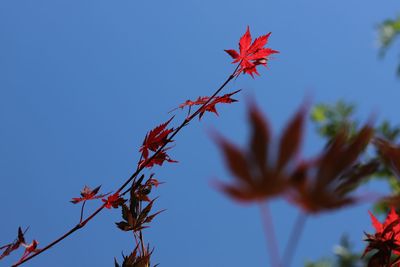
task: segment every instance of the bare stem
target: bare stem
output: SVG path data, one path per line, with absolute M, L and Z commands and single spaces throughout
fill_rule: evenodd
M 267 241 L 268 251 L 270 262 L 271 267 L 276 267 L 278 266 L 278 262 L 279 254 L 277 240 L 275 234 L 275 230 L 274 230 L 272 218 L 269 207 L 267 203 L 259 203 L 261 212 L 266 241 Z
M 86 203 L 86 200 L 85 200 L 82 205 L 81 209 L 80 220 L 79 222 L 81 223 L 83 219 L 84 208 Z
M 297 216 L 296 220 L 292 228 L 292 230 L 282 258 L 281 262 L 281 267 L 288 267 L 290 266 L 294 256 L 299 241 L 304 228 L 305 223 L 308 215 L 300 211 Z
M 116 193 L 120 193 L 131 181 L 135 179 L 138 175 L 146 166 L 149 163 L 165 148 L 167 144 L 171 142 L 174 137 L 179 133 L 182 128 L 189 124 L 189 122 L 195 118 L 205 107 L 205 106 L 209 104 L 235 76 L 240 64 L 236 68 L 233 72 L 225 81 L 213 94 L 207 101 L 203 104 L 190 116 L 184 119 L 182 123 L 178 126 L 163 145 L 150 157 L 139 167 L 136 170 L 117 190 Z M 83 206 L 81 212 L 81 222 L 69 230 L 64 234 L 41 249 L 22 260 L 11 266 L 16 267 L 30 260 L 40 254 L 46 251 L 72 234 L 78 230 L 82 228 L 92 219 L 105 208 L 105 203 L 94 212 L 90 215 L 82 222 L 83 212 Z M 143 241 L 142 235 L 140 234 L 140 239 L 143 247 L 144 246 Z
M 104 209 L 105 205 L 104 203 L 101 207 L 100 207 L 87 218 L 82 222 L 78 224 L 74 227 L 72 228 L 60 237 L 50 243 L 46 246 L 22 260 L 11 266 L 14 267 L 18 266 L 26 262 L 54 246 L 55 245 L 63 240 L 76 231 L 82 228 L 93 218 L 102 210 Z

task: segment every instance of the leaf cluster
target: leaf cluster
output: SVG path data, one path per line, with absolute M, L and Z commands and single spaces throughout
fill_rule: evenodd
M 152 186 L 159 183 L 151 176 L 146 182 L 142 184 L 144 178 L 143 174 L 133 185 L 130 191 L 130 195 L 129 206 L 125 204 L 122 204 L 122 215 L 123 221 L 116 223 L 118 228 L 124 231 L 132 231 L 137 232 L 149 226 L 145 225 L 149 223 L 162 211 L 159 211 L 150 215 L 150 212 L 156 199 L 150 200 L 148 197 L 148 195 L 151 191 Z M 146 206 L 142 208 L 142 201 L 149 202 Z
M 372 174 L 377 169 L 377 162 L 362 163 L 359 158 L 373 137 L 373 127 L 365 124 L 360 130 L 354 130 L 354 135 L 350 136 L 348 129 L 343 127 L 325 147 L 319 155 L 310 159 L 301 159 L 300 151 L 306 114 L 306 110 L 303 106 L 293 117 L 286 126 L 276 146 L 271 140 L 271 134 L 266 120 L 254 105 L 250 107 L 249 118 L 251 134 L 248 147 L 244 151 L 221 137 L 216 138 L 223 153 L 227 165 L 235 179 L 234 184 L 219 183 L 219 188 L 235 200 L 247 202 L 265 200 L 273 197 L 282 196 L 308 213 L 315 213 L 339 208 L 356 202 L 357 197 L 350 195 L 360 180 Z M 276 151 L 272 151 L 272 147 L 277 147 Z

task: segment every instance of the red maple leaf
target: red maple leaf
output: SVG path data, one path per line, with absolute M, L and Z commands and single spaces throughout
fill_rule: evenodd
M 304 108 L 300 109 L 294 117 L 289 123 L 284 131 L 279 144 L 276 160 L 270 160 L 272 153 L 270 153 L 271 147 L 275 147 L 271 141 L 271 133 L 268 122 L 266 121 L 257 107 L 254 105 L 250 107 L 249 114 L 250 123 L 252 131 L 249 142 L 249 148 L 244 150 L 221 137 L 218 137 L 217 141 L 224 155 L 227 166 L 235 178 L 234 184 L 229 184 L 218 182 L 217 185 L 224 193 L 236 200 L 246 202 L 250 202 L 263 200 L 277 196 L 287 191 L 289 184 L 290 172 L 291 166 L 295 165 L 299 154 L 302 140 L 303 126 L 305 119 L 305 112 Z
M 24 234 L 28 229 L 25 230 L 25 232 L 22 232 L 22 230 L 20 226 L 18 229 L 18 235 L 16 239 L 13 242 L 0 247 L 0 250 L 4 250 L 2 254 L 0 256 L 0 260 L 5 257 L 9 255 L 12 252 L 16 250 L 20 247 L 20 245 L 24 244 L 25 242 Z
M 400 217 L 392 206 L 391 209 L 386 219 L 383 224 L 377 220 L 377 218 L 370 212 L 369 212 L 371 219 L 373 225 L 376 231 L 374 235 L 366 233 L 367 238 L 364 240 L 368 242 L 368 245 L 364 251 L 363 256 L 373 249 L 378 251 L 370 258 L 368 266 L 394 266 L 398 263 L 396 259 L 395 262 L 391 262 L 391 254 L 392 252 L 397 255 L 400 255 Z
M 93 189 L 85 185 L 83 189 L 80 194 L 81 194 L 81 197 L 77 198 L 72 198 L 71 202 L 74 204 L 76 204 L 82 201 L 85 201 L 90 200 L 103 198 L 105 196 L 109 194 L 110 193 L 97 195 L 98 191 L 100 190 L 101 186 L 99 186 Z
M 117 208 L 125 202 L 126 200 L 122 198 L 119 194 L 119 192 L 117 192 L 112 195 L 108 196 L 108 198 L 107 199 L 103 199 L 101 200 L 105 203 L 104 206 L 105 208 L 109 209 L 113 208 Z
M 149 160 L 146 158 L 147 159 L 142 159 L 139 163 L 139 167 L 145 166 L 143 167 L 150 168 L 154 166 L 154 165 L 158 165 L 162 166 L 162 164 L 166 161 L 172 163 L 177 163 L 178 161 L 171 159 L 169 156 L 169 155 L 165 152 L 171 148 L 168 148 L 161 150 L 159 153 Z
M 22 261 L 32 253 L 38 252 L 41 250 L 37 249 L 38 242 L 37 240 L 33 240 L 30 244 L 24 244 L 26 243 L 21 244 L 25 247 L 25 250 L 20 260 L 21 261 Z
M 172 118 L 165 122 L 166 123 L 161 124 L 146 134 L 143 144 L 140 148 L 139 150 L 142 154 L 143 158 L 146 160 L 148 159 L 149 151 L 149 150 L 154 152 L 166 143 L 168 139 L 168 135 L 174 130 L 173 128 L 167 129 L 166 128 L 173 118 L 172 116 Z
M 247 30 L 244 35 L 240 38 L 239 45 L 239 53 L 235 50 L 224 50 L 234 59 L 233 64 L 238 63 L 240 64 L 238 71 L 234 74 L 235 76 L 240 74 L 241 72 L 249 74 L 254 78 L 254 73 L 258 75 L 259 74 L 256 68 L 258 65 L 262 65 L 266 66 L 269 58 L 267 58 L 273 54 L 280 52 L 269 48 L 264 48 L 268 41 L 271 32 L 265 35 L 259 37 L 255 39 L 252 44 L 252 39 L 249 28 L 247 26 Z
M 222 96 L 217 96 L 210 100 L 210 97 L 207 96 L 199 97 L 195 100 L 194 101 L 190 100 L 186 100 L 184 103 L 180 104 L 178 108 L 182 109 L 186 107 L 189 107 L 189 113 L 192 106 L 201 105 L 202 105 L 206 104 L 199 113 L 199 119 L 201 119 L 205 112 L 212 112 L 216 114 L 218 117 L 218 113 L 215 106 L 220 103 L 230 104 L 231 103 L 239 101 L 230 97 L 242 90 L 236 90 L 236 91 L 226 94 Z M 206 103 L 209 101 L 208 105 Z

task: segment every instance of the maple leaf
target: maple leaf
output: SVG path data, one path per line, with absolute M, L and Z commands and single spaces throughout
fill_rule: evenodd
M 146 224 L 150 223 L 157 215 L 164 211 L 164 210 L 159 211 L 149 215 L 149 213 L 151 210 L 155 199 L 150 201 L 148 205 L 139 212 L 137 207 L 129 207 L 123 203 L 122 208 L 122 217 L 125 220 L 117 223 L 116 224 L 118 228 L 124 231 L 139 231 L 149 227 Z
M 193 106 L 206 104 L 199 113 L 199 119 L 201 119 L 205 112 L 210 112 L 215 113 L 218 117 L 218 113 L 215 106 L 218 104 L 222 103 L 229 104 L 235 102 L 239 101 L 238 100 L 231 98 L 231 96 L 241 91 L 240 89 L 233 92 L 226 94 L 222 96 L 217 96 L 210 100 L 210 97 L 205 96 L 203 97 L 199 97 L 194 101 L 190 100 L 186 100 L 184 103 L 180 104 L 178 108 L 182 109 L 186 107 L 189 107 L 189 114 L 192 106 Z M 208 105 L 206 103 L 209 101 Z
M 24 244 L 26 243 L 21 244 L 25 247 L 25 250 L 20 260 L 21 261 L 22 261 L 26 258 L 32 253 L 39 252 L 40 250 L 41 249 L 37 249 L 38 242 L 37 240 L 33 240 L 30 244 Z
M 143 184 L 142 185 L 140 180 L 138 180 L 135 185 L 135 186 L 132 187 L 133 192 L 134 192 L 136 198 L 141 201 L 145 201 L 149 202 L 151 201 L 149 197 L 148 196 L 151 192 L 153 186 L 158 187 L 158 185 L 161 183 L 156 179 L 152 177 L 154 177 L 154 173 L 152 174 L 151 174 L 149 179 Z
M 349 194 L 354 190 L 354 185 L 358 183 L 364 178 L 370 175 L 376 171 L 379 164 L 372 162 L 364 165 L 359 163 L 358 159 L 372 138 L 373 130 L 372 126 L 366 125 L 349 141 L 347 131 L 342 130 L 332 141 L 316 159 L 304 162 L 295 171 L 291 179 L 292 189 L 287 196 L 290 202 L 301 207 L 306 213 L 315 213 L 335 209 L 355 203 L 357 199 Z
M 2 254 L 0 256 L 0 260 L 7 256 L 12 252 L 16 250 L 23 244 L 25 244 L 24 231 L 23 233 L 21 227 L 19 227 L 18 230 L 18 235 L 16 239 L 13 242 L 0 247 L 0 250 L 4 250 Z M 25 231 L 26 232 L 28 229 L 25 230 Z
M 380 138 L 376 138 L 372 141 L 378 150 L 378 153 L 383 160 L 386 165 L 391 169 L 396 176 L 400 179 L 400 146 L 396 145 L 395 145 L 384 139 Z
M 108 196 L 108 198 L 107 199 L 103 199 L 101 200 L 105 203 L 104 206 L 105 208 L 109 209 L 113 208 L 117 208 L 123 204 L 126 200 L 121 197 L 120 198 L 119 192 L 117 192 L 112 195 Z
M 93 189 L 85 185 L 83 189 L 80 194 L 81 194 L 81 197 L 77 198 L 72 198 L 71 203 L 76 204 L 80 202 L 89 200 L 98 199 L 102 198 L 108 195 L 110 193 L 97 195 L 101 187 L 102 186 L 99 186 Z
M 226 104 L 230 104 L 239 101 L 231 98 L 231 96 L 241 91 L 240 89 L 233 92 L 226 94 L 222 96 L 217 96 L 212 99 L 208 104 L 203 107 L 199 114 L 199 120 L 201 119 L 205 112 L 210 112 L 215 113 L 218 117 L 218 113 L 215 106 L 218 104 L 222 103 Z
M 372 250 L 377 250 L 377 252 L 370 258 L 368 266 L 394 266 L 399 263 L 397 258 L 394 262 L 391 262 L 391 253 L 398 255 L 400 255 L 400 218 L 393 207 L 391 207 L 390 211 L 385 220 L 383 224 L 369 211 L 369 214 L 371 218 L 372 224 L 375 229 L 376 233 L 374 234 L 369 234 L 365 233 L 368 244 L 362 256 L 363 257 Z
M 143 145 L 140 147 L 139 152 L 141 152 L 144 159 L 147 160 L 149 154 L 149 150 L 154 152 L 156 151 L 167 142 L 168 138 L 168 135 L 174 130 L 173 128 L 167 129 L 166 128 L 171 121 L 174 117 L 172 117 L 167 121 L 159 125 L 152 130 L 147 133 L 144 140 Z
M 241 72 L 249 74 L 254 78 L 254 73 L 259 76 L 259 74 L 256 68 L 257 66 L 262 65 L 266 66 L 270 55 L 280 52 L 269 48 L 264 48 L 268 41 L 269 37 L 271 33 L 261 36 L 255 39 L 252 44 L 252 39 L 249 28 L 248 26 L 245 34 L 240 38 L 239 45 L 239 53 L 235 50 L 224 50 L 234 59 L 233 64 L 239 63 L 239 68 L 235 74 L 235 76 L 239 75 Z
M 147 245 L 147 246 L 142 253 L 139 253 L 139 245 L 137 245 L 133 251 L 129 256 L 124 256 L 126 255 L 122 254 L 123 260 L 122 266 L 118 263 L 116 259 L 114 257 L 114 266 L 117 267 L 149 267 L 151 266 L 150 262 L 150 258 L 152 254 L 154 249 L 150 250 L 149 245 Z M 156 264 L 154 267 L 157 266 Z
M 283 196 L 292 203 L 298 205 L 308 213 L 315 213 L 338 208 L 356 202 L 355 198 L 350 195 L 355 186 L 365 177 L 375 172 L 379 164 L 373 162 L 362 164 L 358 162 L 358 158 L 368 144 L 373 134 L 373 128 L 367 125 L 350 141 L 344 131 L 334 139 L 330 145 L 316 159 L 308 160 L 299 160 L 299 153 L 302 140 L 306 110 L 303 106 L 293 117 L 285 128 L 277 146 L 271 144 L 268 124 L 259 111 L 253 105 L 250 109 L 250 122 L 252 130 L 248 149 L 243 150 L 218 136 L 217 142 L 223 152 L 227 166 L 235 178 L 235 184 L 217 183 L 218 188 L 231 197 L 236 200 L 247 202 L 264 200 L 276 196 Z M 268 151 L 272 147 L 277 149 L 275 158 L 271 158 L 272 154 Z
M 139 167 L 145 166 L 147 168 L 151 168 L 155 165 L 159 165 L 162 166 L 162 164 L 166 161 L 172 163 L 177 163 L 178 161 L 171 159 L 169 155 L 165 152 L 170 149 L 170 147 L 168 148 L 162 149 L 159 153 L 149 160 L 147 159 L 142 159 L 139 163 Z
M 288 189 L 291 170 L 291 165 L 295 164 L 300 147 L 303 129 L 305 111 L 302 107 L 289 123 L 284 131 L 279 143 L 279 149 L 276 161 L 269 159 L 270 137 L 270 131 L 267 122 L 256 107 L 253 104 L 250 108 L 249 115 L 252 132 L 249 144 L 249 149 L 243 151 L 233 144 L 220 137 L 217 138 L 217 142 L 224 155 L 226 164 L 236 179 L 233 185 L 218 183 L 218 188 L 235 200 L 247 202 L 263 200 L 282 194 Z

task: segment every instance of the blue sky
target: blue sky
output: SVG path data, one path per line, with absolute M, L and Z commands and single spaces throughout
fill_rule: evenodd
M 396 16 L 400 11 L 399 1 L 317 1 L 313 0 L 281 1 L 258 0 L 246 1 L 227 0 L 147 1 L 66 1 L 52 0 L 20 1 L 2 0 L 0 5 L 0 166 L 2 217 L 0 224 L 0 245 L 14 239 L 18 226 L 31 226 L 27 238 L 34 238 L 45 245 L 79 221 L 79 208 L 68 201 L 77 196 L 84 185 L 96 186 L 101 184 L 106 192 L 115 189 L 133 172 L 139 156 L 138 149 L 146 132 L 169 117 L 167 112 L 185 100 L 211 94 L 234 68 L 223 49 L 236 49 L 238 40 L 249 24 L 254 37 L 272 31 L 269 46 L 282 52 L 271 61 L 269 70 L 261 69 L 261 78 L 241 77 L 231 83 L 226 92 L 242 88 L 238 103 L 219 108 L 220 117 L 208 115 L 200 123 L 194 122 L 177 136 L 171 156 L 180 162 L 153 169 L 164 183 L 154 195 L 159 197 L 157 208 L 167 210 L 158 217 L 146 232 L 146 239 L 155 246 L 154 261 L 162 266 L 269 266 L 258 206 L 238 205 L 211 187 L 212 179 L 229 179 L 219 152 L 209 135 L 209 130 L 215 130 L 244 146 L 247 135 L 245 98 L 252 95 L 270 119 L 276 135 L 306 95 L 312 95 L 315 102 L 333 102 L 343 98 L 358 104 L 360 118 L 366 118 L 373 112 L 398 124 L 399 82 L 395 74 L 399 51 L 393 48 L 382 61 L 378 56 L 376 26 L 385 19 Z M 129 252 L 133 243 L 131 236 L 118 230 L 113 223 L 119 220 L 120 211 L 115 210 L 102 213 L 86 227 L 25 266 L 112 266 L 113 258 Z M 329 254 L 343 232 L 348 232 L 356 246 L 361 249 L 363 230 L 372 231 L 367 212 L 369 205 L 362 206 L 310 219 L 307 223 L 293 266 L 301 266 L 306 259 L 315 259 Z M 283 202 L 273 202 L 272 211 L 282 249 L 296 215 L 295 210 Z M 304 148 L 304 155 L 313 155 L 323 145 L 309 123 Z M 8 266 L 18 255 L 2 260 L 1 265 Z M 97 203 L 91 203 L 88 208 L 95 208 Z

